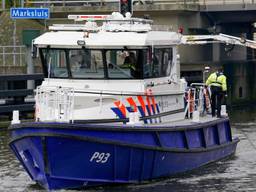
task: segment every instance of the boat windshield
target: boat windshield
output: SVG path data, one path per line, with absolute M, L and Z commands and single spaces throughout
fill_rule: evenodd
M 44 72 L 47 77 L 56 78 L 66 78 L 89 79 L 134 79 L 153 78 L 169 76 L 173 64 L 172 47 L 166 48 L 154 48 L 153 52 L 151 48 L 139 49 L 113 49 L 109 50 L 103 49 L 104 50 L 86 49 L 56 49 L 48 48 L 40 49 L 40 53 L 43 65 Z

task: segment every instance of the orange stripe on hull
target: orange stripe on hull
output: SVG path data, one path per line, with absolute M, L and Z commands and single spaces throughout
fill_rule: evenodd
M 126 117 L 126 108 L 124 104 L 120 101 L 115 101 L 114 103 L 121 112 L 124 117 Z
M 151 114 L 152 114 L 153 111 L 151 105 L 150 98 L 149 97 L 151 96 L 147 96 L 146 98 L 147 104 Z
M 132 97 L 129 97 L 126 99 L 130 105 L 133 109 L 134 112 L 137 112 L 138 110 L 137 106 L 135 102 Z
M 155 100 L 154 96 L 151 96 L 152 103 L 154 108 L 155 113 L 157 113 L 157 109 Z
M 146 115 L 146 106 L 144 102 L 144 100 L 142 96 L 137 96 L 139 102 L 145 115 Z

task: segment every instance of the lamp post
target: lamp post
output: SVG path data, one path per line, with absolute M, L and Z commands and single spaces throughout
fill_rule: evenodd
M 2 10 L 5 10 L 6 6 L 5 0 L 2 0 Z
M 17 26 L 16 19 L 14 19 L 13 22 L 13 66 L 16 66 L 16 37 L 17 33 L 16 35 Z M 14 1 L 13 7 L 16 7 L 16 1 Z

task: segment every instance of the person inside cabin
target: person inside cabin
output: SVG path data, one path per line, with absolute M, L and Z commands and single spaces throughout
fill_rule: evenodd
M 130 70 L 132 77 L 135 77 L 136 79 L 137 75 L 137 66 L 136 66 L 137 64 L 136 57 L 135 53 L 130 51 L 131 52 L 127 52 L 126 50 L 125 55 L 125 57 L 124 62 L 122 66 L 123 67 L 130 68 Z
M 217 68 L 217 71 L 212 73 L 208 78 L 206 82 L 206 86 L 210 86 L 211 92 L 211 101 L 212 115 L 214 118 L 217 108 L 217 117 L 220 118 L 221 116 L 220 112 L 221 110 L 221 104 L 223 96 L 227 94 L 227 88 L 226 77 L 223 73 L 223 69 L 221 66 Z

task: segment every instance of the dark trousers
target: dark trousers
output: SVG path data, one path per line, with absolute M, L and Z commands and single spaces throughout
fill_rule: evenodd
M 216 110 L 217 108 L 217 117 L 220 117 L 221 106 L 222 100 L 222 96 L 223 96 L 222 92 L 222 88 L 220 87 L 215 86 L 211 86 L 211 102 L 212 116 L 215 116 Z

